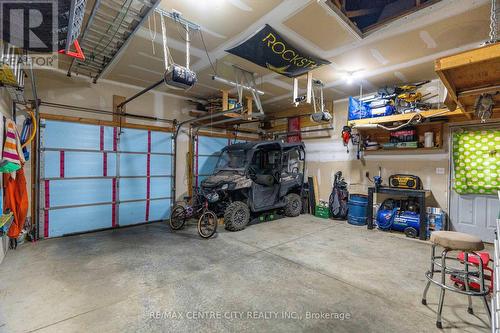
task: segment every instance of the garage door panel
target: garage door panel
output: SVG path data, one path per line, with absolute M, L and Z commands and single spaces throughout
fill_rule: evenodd
M 122 131 L 120 135 L 120 152 L 148 152 L 148 131 L 144 130 L 130 129 L 126 128 L 122 128 Z
M 66 234 L 140 223 L 167 218 L 169 214 L 172 179 L 172 152 L 171 133 L 157 132 L 153 131 L 92 125 L 44 120 L 41 133 L 42 137 L 42 178 L 46 180 L 41 187 L 41 192 L 43 207 L 40 215 L 42 223 L 40 227 L 45 237 L 54 237 Z
M 172 156 L 168 155 L 151 155 L 150 160 L 150 174 L 155 176 L 166 175 L 171 175 L 172 173 Z
M 120 203 L 119 208 L 119 225 L 122 226 L 131 225 L 144 222 L 146 221 L 146 201 L 140 201 L 136 202 L 132 202 Z
M 138 154 L 120 153 L 120 176 L 146 176 L 147 170 L 147 154 Z
M 74 205 L 79 205 L 99 203 L 110 202 L 112 201 L 112 179 L 96 179 L 70 180 L 66 179 L 64 180 L 50 180 L 50 207 Z
M 118 129 L 113 127 L 105 126 L 100 126 L 100 130 L 102 134 L 103 138 L 102 146 L 102 150 L 108 151 L 112 151 L 116 150 L 116 140 L 115 138 L 117 137 Z
M 47 178 L 55 178 L 60 177 L 60 153 L 57 151 L 46 151 L 44 155 L 44 177 Z
M 89 206 L 49 210 L 50 220 L 48 237 L 54 237 L 61 236 L 67 234 L 81 232 L 98 229 L 109 228 L 112 226 L 112 205 L 100 205 L 96 206 Z
M 217 163 L 219 156 L 220 155 L 216 155 L 212 156 L 199 156 L 198 159 L 198 174 L 201 175 L 210 175 L 213 171 Z
M 170 197 L 171 193 L 170 188 L 171 190 L 171 177 L 156 177 L 155 176 L 154 181 L 151 182 L 150 191 L 150 198 L 161 198 Z
M 147 179 L 145 178 L 122 178 L 120 180 L 119 197 L 121 201 L 134 200 L 142 199 L 146 199 L 146 195 Z
M 112 176 L 116 176 L 116 155 L 113 153 L 106 153 L 74 152 L 65 152 L 64 158 L 65 160 L 65 177 L 89 177 Z M 107 170 L 103 170 L 105 166 Z
M 151 132 L 151 152 L 156 153 L 171 153 L 172 151 L 172 137 L 170 133 L 160 132 L 156 131 L 152 131 L 154 132 Z
M 203 155 L 210 155 L 214 153 L 219 151 L 228 145 L 228 139 L 226 138 L 215 138 L 211 137 L 199 136 L 198 141 L 198 154 Z
M 115 153 L 87 152 L 63 151 L 48 151 L 45 153 L 44 174 L 45 178 L 55 178 L 64 177 L 68 178 L 75 177 L 92 177 L 115 176 L 116 172 L 116 157 Z
M 153 221 L 158 220 L 164 220 L 168 219 L 170 215 L 170 211 L 171 201 L 170 199 L 163 199 L 161 200 L 151 200 L 150 203 L 150 214 L 149 219 Z
M 100 150 L 101 136 L 101 126 L 73 123 L 53 121 L 45 121 L 44 140 L 44 148 L 77 149 Z M 112 135 L 112 130 L 105 131 L 104 144 L 109 147 L 112 147 L 113 142 Z

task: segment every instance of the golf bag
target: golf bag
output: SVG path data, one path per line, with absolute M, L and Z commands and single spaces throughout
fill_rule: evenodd
M 348 200 L 349 194 L 347 188 L 347 184 L 342 176 L 342 172 L 338 171 L 334 177 L 334 181 L 333 185 L 332 192 L 329 199 L 329 207 L 331 215 L 334 219 L 346 219 L 348 212 Z

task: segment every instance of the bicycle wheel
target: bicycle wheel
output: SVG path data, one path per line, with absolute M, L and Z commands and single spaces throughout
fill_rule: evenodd
M 171 215 L 169 221 L 170 226 L 172 230 L 177 230 L 181 229 L 184 225 L 185 224 L 187 215 L 186 208 L 180 205 L 175 205 L 172 210 Z
M 201 216 L 198 221 L 198 229 L 199 235 L 203 238 L 208 238 L 212 237 L 215 233 L 217 229 L 218 221 L 216 214 L 214 212 L 207 210 Z

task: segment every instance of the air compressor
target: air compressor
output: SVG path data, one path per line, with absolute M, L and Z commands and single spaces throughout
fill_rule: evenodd
M 386 231 L 393 230 L 403 232 L 408 237 L 415 238 L 419 236 L 420 224 L 420 209 L 414 199 L 400 200 L 386 199 L 381 205 L 377 213 L 376 223 L 379 229 Z

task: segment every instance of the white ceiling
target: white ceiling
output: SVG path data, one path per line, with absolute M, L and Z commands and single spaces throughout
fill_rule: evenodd
M 478 46 L 489 37 L 489 0 L 445 0 L 395 21 L 361 39 L 350 31 L 333 11 L 320 0 L 163 0 L 160 7 L 168 11 L 177 10 L 186 18 L 201 26 L 210 58 L 217 64 L 217 75 L 234 80 L 231 63 L 257 73 L 259 88 L 267 93 L 262 97 L 265 109 L 271 111 L 291 106 L 292 80 L 225 52 L 230 47 L 250 36 L 265 24 L 269 24 L 281 34 L 295 44 L 318 56 L 330 60 L 333 64 L 314 70 L 314 76 L 326 83 L 326 97 L 333 99 L 344 98 L 359 91 L 359 83 L 363 84 L 363 91 L 373 91 L 376 87 L 435 78 L 433 63 L 436 58 Z M 163 71 L 162 40 L 158 13 L 156 17 L 156 37 L 154 41 L 154 52 L 148 22 L 143 25 L 105 78 L 143 87 L 147 86 L 161 78 Z M 213 72 L 199 34 L 192 34 L 191 67 L 198 72 L 199 83 L 187 93 L 174 90 L 168 92 L 200 98 L 218 94 L 218 90 L 230 88 L 210 79 Z M 178 31 L 173 22 L 168 21 L 169 45 L 175 61 L 183 64 L 185 57 L 183 34 Z M 349 86 L 345 79 L 346 71 L 358 71 L 356 82 Z M 151 18 L 150 23 L 153 31 L 155 20 Z

